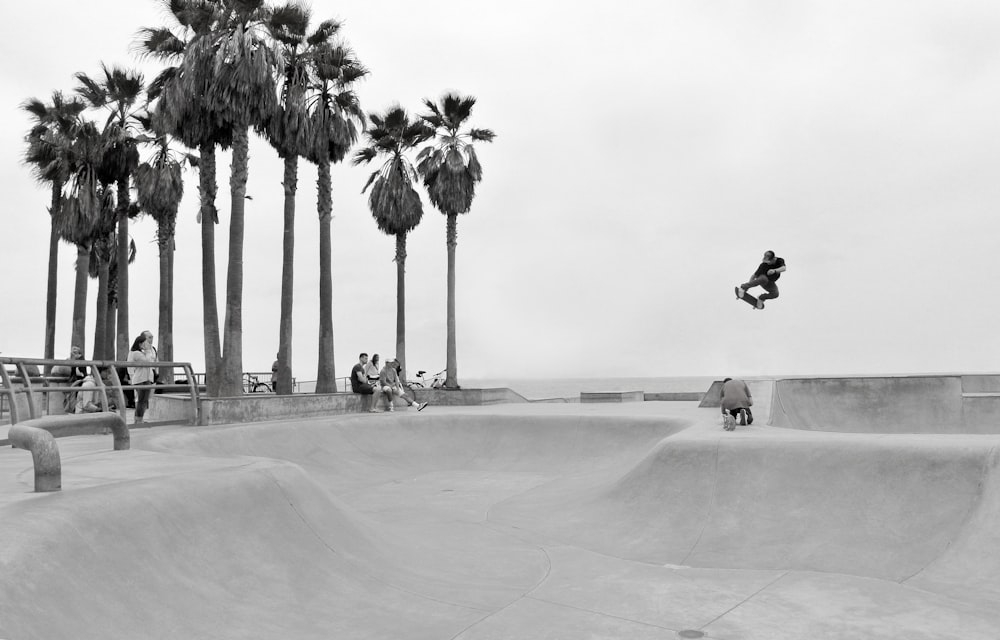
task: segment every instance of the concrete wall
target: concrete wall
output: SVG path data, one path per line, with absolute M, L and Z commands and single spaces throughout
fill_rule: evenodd
M 957 375 L 790 379 L 778 381 L 774 397 L 775 408 L 771 421 L 772 426 L 824 431 L 894 433 L 972 433 L 991 434 L 1000 433 L 1000 375 Z

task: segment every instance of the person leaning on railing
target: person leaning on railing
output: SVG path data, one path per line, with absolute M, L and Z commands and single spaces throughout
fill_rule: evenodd
M 153 335 L 145 330 L 133 343 L 127 358 L 129 362 L 156 362 L 156 354 L 152 342 Z M 128 369 L 128 374 L 132 385 L 152 385 L 154 381 L 154 368 L 145 366 L 130 367 Z M 139 424 L 143 423 L 152 388 L 136 389 L 135 414 L 134 424 Z

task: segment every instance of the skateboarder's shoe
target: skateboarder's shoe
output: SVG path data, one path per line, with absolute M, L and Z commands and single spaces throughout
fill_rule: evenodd
M 764 304 L 763 300 L 758 299 L 756 306 L 757 309 L 764 309 Z
M 739 422 L 740 426 L 746 426 L 747 424 L 745 411 L 741 411 L 740 415 L 740 419 Z
M 740 286 L 736 286 L 735 289 L 735 294 L 737 298 L 743 298 L 743 296 L 745 292 Z

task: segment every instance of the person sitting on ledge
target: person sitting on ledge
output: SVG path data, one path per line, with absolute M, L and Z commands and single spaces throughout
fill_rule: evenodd
M 367 382 L 365 371 L 368 361 L 368 354 L 363 352 L 359 354 L 359 363 L 355 364 L 352 370 L 350 380 L 352 391 L 357 394 L 370 395 L 374 394 L 374 387 Z M 374 401 L 374 395 L 369 412 L 375 412 Z
M 388 411 L 394 411 L 394 407 L 393 403 L 394 397 L 399 397 L 403 399 L 411 406 L 416 406 L 418 411 L 422 411 L 427 405 L 427 401 L 419 404 L 405 395 L 398 373 L 399 369 L 399 363 L 395 358 L 387 362 L 381 372 L 379 380 L 380 391 L 385 394 L 388 406 Z

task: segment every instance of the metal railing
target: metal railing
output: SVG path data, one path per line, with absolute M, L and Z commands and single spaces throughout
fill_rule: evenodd
M 109 393 L 114 399 L 114 405 L 122 418 L 126 419 L 125 390 L 138 390 L 188 392 L 191 396 L 191 424 L 200 424 L 201 406 L 197 379 L 189 362 L 162 362 L 46 359 L 0 356 L 0 418 L 9 411 L 9 424 L 15 424 L 20 421 L 38 418 L 47 413 L 51 413 L 51 393 L 62 394 L 92 392 L 98 400 L 102 411 L 110 411 Z M 164 371 L 181 369 L 186 380 L 185 384 L 158 383 L 152 384 L 122 384 L 118 374 L 118 368 L 148 368 Z M 94 387 L 88 388 L 73 384 L 73 375 L 39 374 L 39 366 L 48 370 L 52 367 L 65 367 L 70 371 L 81 368 L 89 371 L 94 381 Z M 21 395 L 25 400 L 28 416 L 22 416 Z

